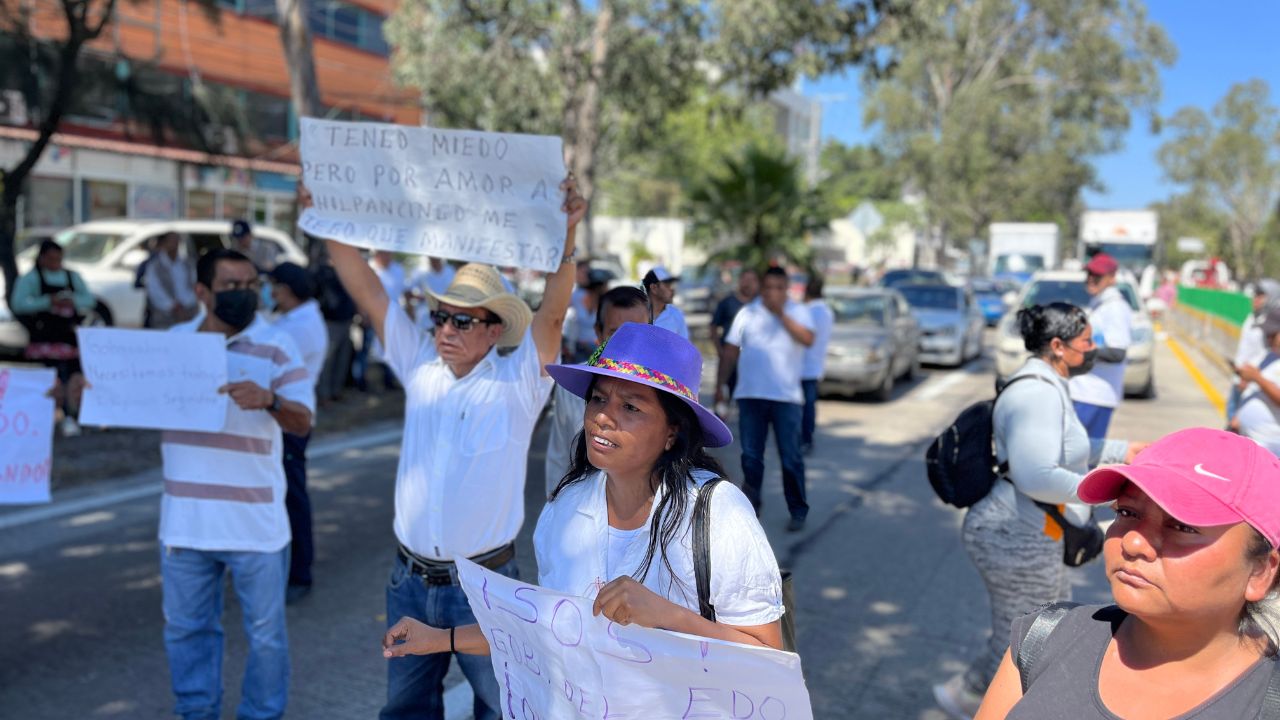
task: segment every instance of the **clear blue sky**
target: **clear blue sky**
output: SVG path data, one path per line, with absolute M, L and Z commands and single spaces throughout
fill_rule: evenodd
M 1166 118 L 1184 106 L 1193 105 L 1208 109 L 1225 95 L 1232 84 L 1254 78 L 1262 79 L 1270 85 L 1272 105 L 1280 105 L 1280 3 L 1275 0 L 1146 0 L 1150 19 L 1162 25 L 1178 50 L 1178 60 L 1162 72 L 1161 115 Z M 1150 134 L 1150 119 L 1145 116 L 1135 116 L 1122 151 L 1096 159 L 1099 177 L 1106 187 L 1105 193 L 1086 192 L 1085 199 L 1089 206 L 1104 209 L 1137 208 L 1168 197 L 1174 188 L 1164 182 L 1154 154 L 1164 138 Z M 834 137 L 848 143 L 868 143 L 874 140 L 874 131 L 863 128 L 858 74 L 854 71 L 841 76 L 830 76 L 804 83 L 803 93 L 824 100 L 823 137 Z

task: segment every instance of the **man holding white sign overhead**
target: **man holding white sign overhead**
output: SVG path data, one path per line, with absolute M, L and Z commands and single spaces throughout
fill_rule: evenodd
M 297 435 L 309 434 L 314 406 L 312 382 L 292 339 L 256 314 L 259 291 L 258 271 L 249 258 L 234 250 L 216 249 L 199 258 L 196 291 L 202 313 L 194 320 L 171 328 L 170 333 L 210 332 L 226 336 L 228 383 L 219 390 L 229 397 L 225 424 L 219 432 L 165 431 L 162 442 L 164 489 L 160 520 L 161 564 L 166 647 L 177 714 L 185 718 L 219 717 L 221 698 L 223 577 L 229 571 L 242 610 L 250 650 L 237 718 L 277 718 L 284 714 L 288 694 L 289 662 L 285 617 L 285 590 L 288 577 L 290 527 L 285 505 L 286 483 L 282 462 L 282 430 Z
M 553 384 L 541 368 L 558 358 L 563 323 L 574 281 L 574 229 L 587 208 L 571 178 L 560 185 L 566 196 L 560 208 L 569 219 L 558 269 L 547 277 L 544 299 L 535 315 L 521 299 L 505 290 L 495 268 L 473 262 L 460 268 L 445 292 L 426 292 L 436 328 L 433 335 L 417 326 L 385 290 L 356 248 L 330 239 L 329 252 L 340 279 L 384 344 L 384 358 L 406 389 L 405 430 L 397 477 L 394 528 L 399 545 L 386 593 L 388 620 L 408 616 L 442 628 L 472 624 L 476 621 L 458 581 L 455 558 L 466 558 L 503 575 L 517 577 L 513 544 L 523 522 L 525 462 L 534 426 Z M 388 667 L 388 699 L 380 718 L 443 718 L 442 681 L 450 664 L 450 654 L 393 661 Z M 456 656 L 475 693 L 474 717 L 480 720 L 500 717 L 499 687 L 487 658 L 471 655 Z M 560 246 L 559 238 L 526 237 L 529 246 Z M 498 348 L 514 348 L 510 353 L 498 354 Z

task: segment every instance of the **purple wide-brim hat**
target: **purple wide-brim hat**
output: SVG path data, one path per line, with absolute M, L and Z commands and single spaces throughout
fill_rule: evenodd
M 722 447 L 732 443 L 732 434 L 727 425 L 711 411 L 701 405 L 698 399 L 702 372 L 702 358 L 696 346 L 674 332 L 648 324 L 624 323 L 606 343 L 600 346 L 585 364 L 555 364 L 546 366 L 546 371 L 560 385 L 574 394 L 585 399 L 593 378 L 598 376 L 613 377 L 649 386 L 677 397 L 693 410 L 705 435 L 705 444 L 709 447 Z

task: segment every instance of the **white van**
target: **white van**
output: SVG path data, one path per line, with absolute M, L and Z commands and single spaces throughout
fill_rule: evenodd
M 123 327 L 142 327 L 145 315 L 145 292 L 135 286 L 137 267 L 148 258 L 157 238 L 168 232 L 177 232 L 182 239 L 179 255 L 193 264 L 198 256 L 211 249 L 230 246 L 231 220 L 143 220 L 122 219 L 93 221 L 71 227 L 58 233 L 54 239 L 64 248 L 64 266 L 80 274 L 98 302 L 85 321 L 85 325 L 111 325 Z M 254 236 L 274 249 L 277 263 L 286 261 L 306 266 L 307 254 L 286 234 L 272 227 L 255 225 L 253 229 Z M 24 349 L 28 341 L 26 329 L 16 320 L 3 300 L 5 296 L 3 282 L 0 277 L 0 352 L 10 353 Z M 17 257 L 19 274 L 30 272 L 39 247 L 32 246 L 23 250 Z

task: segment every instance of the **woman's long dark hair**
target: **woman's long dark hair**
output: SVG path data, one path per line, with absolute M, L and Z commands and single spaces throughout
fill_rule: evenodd
M 652 489 L 656 492 L 660 486 L 663 490 L 662 498 L 653 514 L 645 558 L 640 566 L 637 579 L 643 582 L 659 552 L 663 562 L 675 582 L 685 585 L 675 574 L 666 549 L 678 539 L 689 500 L 687 490 L 694 483 L 692 473 L 696 470 L 710 471 L 721 477 L 726 476 L 723 466 L 706 451 L 704 433 L 695 413 L 687 404 L 668 392 L 656 391 L 668 423 L 676 426 L 676 435 L 671 447 L 658 458 L 651 474 Z M 577 434 L 570 468 L 548 499 L 553 502 L 563 490 L 572 485 L 583 481 L 600 470 L 589 463 L 584 430 Z M 587 392 L 588 403 L 595 386 L 594 379 Z

